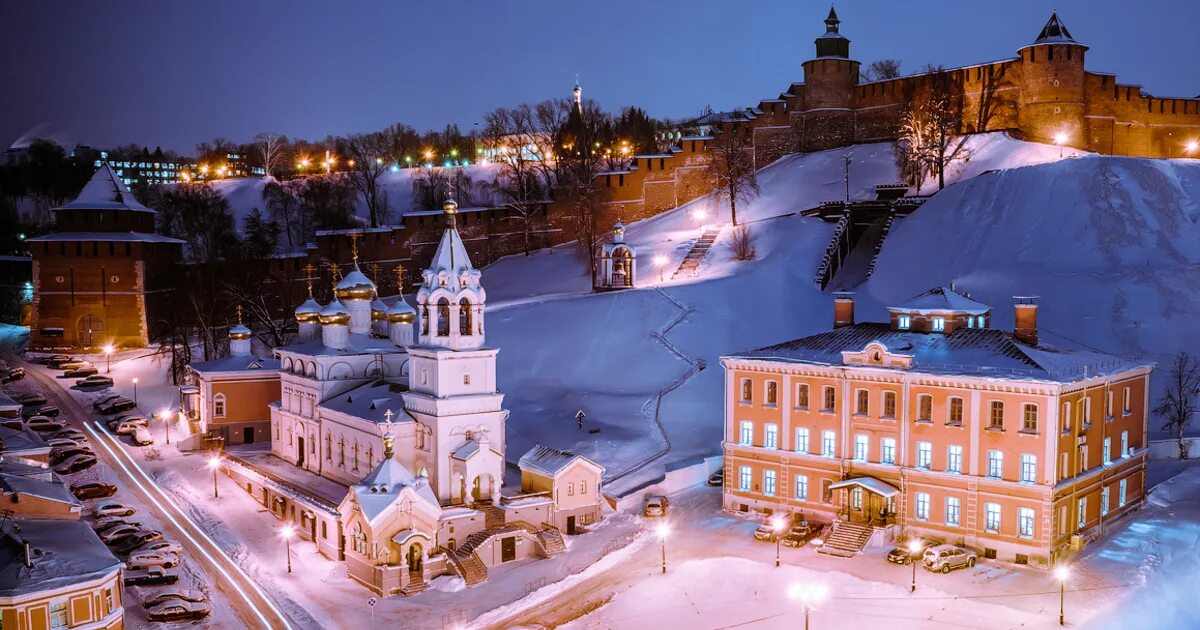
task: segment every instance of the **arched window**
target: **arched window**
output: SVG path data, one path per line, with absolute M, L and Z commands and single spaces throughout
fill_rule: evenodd
M 214 418 L 224 418 L 226 415 L 226 398 L 224 394 L 217 394 L 213 400 L 213 412 Z
M 472 335 L 472 320 L 471 305 L 468 299 L 464 297 L 459 301 L 459 335 Z
M 422 309 L 421 324 L 421 335 L 429 335 L 429 324 L 430 314 L 428 306 L 424 306 Z
M 357 553 L 364 556 L 368 554 L 366 534 L 363 531 L 361 523 L 356 523 L 352 532 L 351 537 L 353 550 Z
M 450 307 L 448 299 L 442 297 L 438 302 L 438 321 L 437 332 L 438 336 L 448 336 L 450 329 Z
M 332 461 L 332 439 L 331 432 L 327 431 L 325 437 L 325 456 L 326 461 Z

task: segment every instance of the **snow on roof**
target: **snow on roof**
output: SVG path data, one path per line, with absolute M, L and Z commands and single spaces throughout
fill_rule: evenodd
M 888 307 L 888 311 L 919 311 L 923 312 L 936 311 L 948 311 L 965 312 L 971 314 L 985 314 L 991 310 L 989 306 L 975 301 L 947 287 L 937 287 L 907 300 L 895 307 Z
M 107 241 L 126 242 L 171 243 L 184 244 L 185 241 L 161 235 L 135 232 L 57 232 L 27 239 L 28 242 L 90 241 L 109 242 Z
M 123 210 L 152 213 L 156 212 L 141 204 L 112 168 L 106 161 L 93 175 L 74 200 L 54 210 Z
M 23 427 L 19 429 L 0 425 L 0 455 L 12 455 L 20 453 L 28 453 L 33 451 L 48 450 L 49 446 L 41 436 L 29 429 Z M 5 464 L 1 461 L 0 468 Z
M 895 331 L 886 323 L 861 323 L 735 355 L 741 358 L 794 361 L 826 365 L 843 365 L 842 351 L 858 352 L 874 341 L 883 344 L 889 351 L 913 357 L 913 372 L 1070 382 L 1083 378 L 1150 366 L 1149 362 L 1122 358 L 1097 352 L 1062 350 L 1042 345 L 1034 348 L 1016 340 L 1011 333 L 997 329 L 958 329 L 948 334 Z
M 81 502 L 73 495 L 60 477 L 49 468 L 9 460 L 0 462 L 0 492 L 6 495 L 26 495 L 75 506 L 82 506 Z
M 535 446 L 519 458 L 518 465 L 523 471 L 527 470 L 551 476 L 555 476 L 577 460 L 582 460 L 599 468 L 602 472 L 603 468 L 584 457 L 573 452 L 535 444 Z
M 280 367 L 280 361 L 274 358 L 246 357 L 229 356 L 223 358 L 199 362 L 194 362 L 188 365 L 194 370 L 199 373 L 254 371 L 266 372 L 271 371 L 278 371 Z
M 309 356 L 343 356 L 367 354 L 382 354 L 386 355 L 404 353 L 403 349 L 396 346 L 386 339 L 377 338 L 365 333 L 348 333 L 347 346 L 343 349 L 335 349 L 325 346 L 321 338 L 298 342 L 278 347 L 276 350 Z
M 1060 43 L 1077 43 L 1068 30 L 1058 17 L 1056 11 L 1053 11 L 1049 19 L 1040 32 L 1034 43 L 1037 44 Z
M 0 597 L 15 597 L 60 588 L 110 575 L 124 566 L 100 540 L 87 523 L 79 521 L 37 519 L 9 523 L 0 534 Z M 23 542 L 28 542 L 32 549 L 32 567 L 25 567 Z
M 461 237 L 455 227 L 448 227 L 443 233 L 440 241 L 429 268 L 435 275 L 441 271 L 446 271 L 454 278 L 464 271 L 472 269 L 472 265 Z
M 405 466 L 392 458 L 383 460 L 377 467 L 360 482 L 351 486 L 351 490 L 369 523 L 374 526 L 378 518 L 408 489 L 435 508 L 440 509 L 438 500 L 426 478 L 414 476 Z
M 7 410 L 11 411 L 13 410 L 20 411 L 22 408 L 22 404 L 15 400 L 5 392 L 0 391 L 0 410 Z
M 318 407 L 380 424 L 387 422 L 386 411 L 392 410 L 391 422 L 396 423 L 407 421 L 408 417 L 404 412 L 402 393 L 408 391 L 408 387 L 403 384 L 383 379 L 378 379 L 322 401 Z
M 846 487 L 861 486 L 874 493 L 889 498 L 899 494 L 899 489 L 888 483 L 872 477 L 864 476 L 844 480 L 833 483 L 828 488 L 835 489 Z

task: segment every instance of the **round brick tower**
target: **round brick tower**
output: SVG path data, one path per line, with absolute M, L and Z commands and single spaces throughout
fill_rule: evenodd
M 839 32 L 840 20 L 832 7 L 825 21 L 826 32 L 815 39 L 816 57 L 803 63 L 804 79 L 803 121 L 801 131 L 801 150 L 809 151 L 825 149 L 853 142 L 853 117 L 852 108 L 855 87 L 858 83 L 860 63 L 849 58 L 850 40 Z
M 1028 140 L 1047 143 L 1058 143 L 1081 148 L 1088 146 L 1084 126 L 1085 106 L 1085 84 L 1084 57 L 1088 47 L 1077 42 L 1053 12 L 1048 21 L 1032 44 L 1019 49 L 1021 64 L 1021 88 L 1018 111 L 1018 125 Z

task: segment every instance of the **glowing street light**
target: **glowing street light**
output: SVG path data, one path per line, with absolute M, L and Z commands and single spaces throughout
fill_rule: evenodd
M 652 260 L 653 264 L 659 269 L 660 275 L 660 283 L 664 281 L 664 274 L 665 266 L 667 263 L 667 256 L 660 254 L 654 256 Z
M 912 574 L 912 579 L 910 593 L 915 592 L 916 584 L 915 580 L 917 564 L 922 550 L 922 542 L 918 539 L 914 539 L 908 542 L 907 548 L 910 554 L 910 561 L 913 567 Z
M 774 531 L 776 544 L 776 552 L 775 567 L 781 567 L 780 550 L 780 544 L 783 533 L 786 527 L 786 521 L 782 515 L 775 515 L 771 520 L 771 524 Z
M 214 498 L 218 498 L 217 472 L 221 465 L 220 456 L 214 455 L 207 461 L 207 467 L 212 471 L 213 477 L 213 494 Z
M 812 607 L 822 601 L 827 596 L 828 590 L 824 585 L 816 584 L 793 583 L 788 587 L 787 592 L 788 598 L 792 600 L 800 601 L 804 608 L 804 629 L 808 630 L 809 626 L 809 614 Z
M 159 417 L 164 421 L 164 428 L 166 435 L 166 443 L 170 445 L 170 424 L 173 413 L 170 408 L 165 408 L 159 413 Z
M 287 558 L 287 572 L 292 574 L 292 568 L 290 546 L 290 542 L 294 534 L 294 529 L 292 525 L 288 524 L 282 527 L 280 531 L 280 536 L 285 541 Z
M 1195 154 L 1200 147 L 1200 143 L 1195 140 L 1189 140 L 1185 145 L 1185 152 L 1189 155 Z
M 661 548 L 662 556 L 661 571 L 665 574 L 667 570 L 666 541 L 670 533 L 670 527 L 665 523 L 660 523 L 656 528 L 656 533 L 661 541 Z
M 1060 584 L 1060 606 L 1059 621 L 1060 625 L 1065 625 L 1064 605 L 1065 603 L 1065 584 L 1070 575 L 1070 571 L 1068 567 L 1064 565 L 1060 565 L 1054 569 L 1054 577 Z
M 1063 156 L 1063 147 L 1066 143 L 1068 138 L 1066 132 L 1059 132 L 1055 134 L 1053 139 L 1055 144 L 1059 146 L 1060 151 L 1059 156 L 1061 159 Z
M 106 373 L 111 373 L 111 357 L 114 351 L 114 346 L 110 343 L 104 346 L 103 350 L 106 356 Z

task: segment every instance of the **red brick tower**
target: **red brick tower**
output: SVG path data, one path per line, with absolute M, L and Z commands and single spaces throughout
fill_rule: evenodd
M 1084 59 L 1088 47 L 1077 42 L 1053 12 L 1048 21 L 1032 44 L 1019 49 L 1021 67 L 1020 100 L 1018 111 L 1019 126 L 1028 140 L 1047 143 L 1059 143 L 1082 148 L 1088 146 L 1084 126 L 1085 106 L 1085 82 Z
M 840 20 L 832 7 L 825 21 L 826 32 L 815 39 L 816 57 L 804 63 L 804 97 L 801 111 L 791 123 L 799 141 L 799 150 L 812 151 L 845 145 L 853 142 L 854 115 L 852 110 L 854 91 L 859 79 L 860 63 L 849 58 L 850 40 L 839 32 Z

